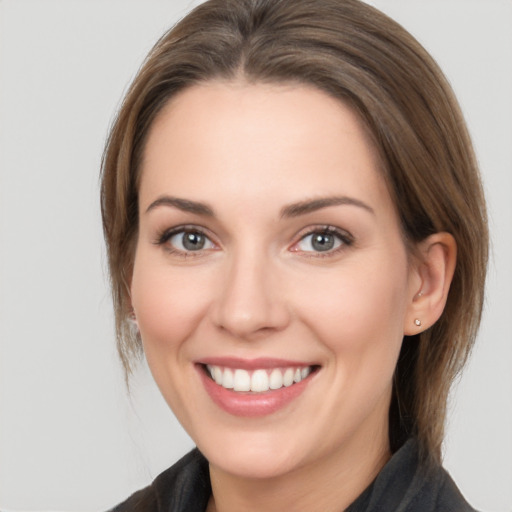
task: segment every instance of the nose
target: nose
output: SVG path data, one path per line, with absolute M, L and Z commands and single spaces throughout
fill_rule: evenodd
M 241 256 L 227 263 L 219 293 L 213 308 L 213 319 L 217 327 L 240 339 L 251 340 L 270 333 L 282 330 L 290 323 L 290 313 L 284 295 L 278 270 L 264 256 L 253 254 L 249 256 Z

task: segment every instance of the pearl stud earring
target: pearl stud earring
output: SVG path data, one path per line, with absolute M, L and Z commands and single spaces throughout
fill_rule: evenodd
M 419 327 L 419 326 L 423 325 L 422 324 L 420 319 L 415 319 L 414 321 L 415 325 Z

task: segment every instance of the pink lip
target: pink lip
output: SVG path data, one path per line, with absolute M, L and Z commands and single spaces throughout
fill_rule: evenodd
M 288 387 L 283 387 L 279 389 L 261 393 L 239 392 L 223 388 L 207 375 L 204 369 L 205 364 L 250 370 L 292 366 L 309 366 L 308 364 L 272 359 L 241 360 L 230 358 L 209 358 L 196 365 L 200 377 L 207 392 L 214 403 L 229 414 L 242 417 L 255 417 L 269 415 L 285 407 L 301 395 L 310 383 L 312 375 L 305 379 Z

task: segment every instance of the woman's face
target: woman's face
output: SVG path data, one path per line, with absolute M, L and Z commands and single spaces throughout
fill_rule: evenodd
M 185 90 L 165 107 L 150 130 L 143 160 L 140 193 L 140 227 L 131 286 L 131 296 L 149 366 L 164 397 L 194 441 L 213 466 L 240 476 L 271 477 L 340 457 L 362 457 L 374 447 L 387 446 L 387 426 L 392 378 L 406 325 L 413 323 L 409 304 L 421 285 L 417 273 L 409 265 L 395 209 L 379 169 L 376 155 L 356 115 L 342 103 L 311 87 L 212 82 Z

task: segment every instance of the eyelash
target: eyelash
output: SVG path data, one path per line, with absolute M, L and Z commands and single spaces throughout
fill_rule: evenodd
M 178 226 L 164 231 L 159 234 L 154 242 L 155 245 L 161 246 L 165 246 L 165 250 L 169 253 L 183 258 L 198 257 L 204 255 L 204 248 L 197 251 L 183 251 L 174 247 L 168 243 L 172 238 L 172 237 L 181 233 L 185 234 L 186 233 L 196 234 L 204 237 L 211 243 L 215 245 L 211 240 L 206 231 L 200 227 L 196 226 L 184 225 L 186 226 Z
M 294 243 L 291 250 L 294 252 L 300 252 L 307 257 L 316 258 L 325 258 L 332 257 L 336 255 L 354 244 L 354 239 L 352 235 L 346 231 L 329 225 L 325 225 L 321 226 L 316 226 L 308 228 L 305 232 L 301 233 L 298 241 Z M 299 249 L 293 249 L 296 247 L 308 237 L 313 235 L 330 235 L 336 238 L 340 242 L 338 246 L 332 249 L 324 251 L 302 251 Z
M 293 252 L 300 252 L 308 257 L 319 258 L 332 257 L 347 248 L 353 245 L 354 239 L 350 233 L 333 226 L 325 225 L 321 226 L 316 226 L 308 228 L 305 232 L 301 233 L 298 241 L 294 242 L 290 250 Z M 184 258 L 197 257 L 204 255 L 204 252 L 211 249 L 200 249 L 196 251 L 183 251 L 174 247 L 167 242 L 174 236 L 183 233 L 193 233 L 205 237 L 211 244 L 215 245 L 205 230 L 200 227 L 191 225 L 185 225 L 165 230 L 159 234 L 154 242 L 155 245 L 164 246 L 167 252 Z M 330 235 L 335 237 L 340 243 L 336 248 L 323 251 L 305 251 L 298 249 L 293 249 L 309 236 L 316 235 Z

